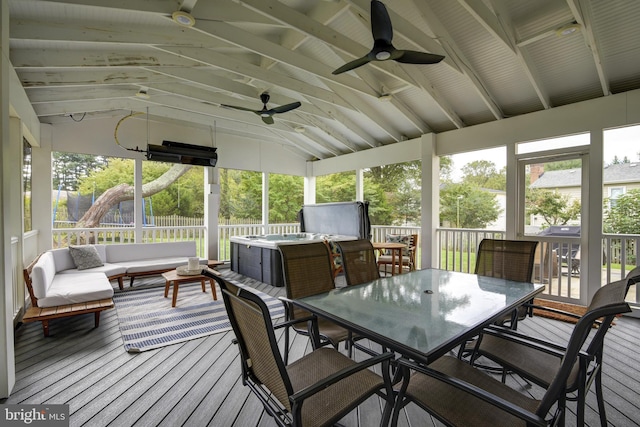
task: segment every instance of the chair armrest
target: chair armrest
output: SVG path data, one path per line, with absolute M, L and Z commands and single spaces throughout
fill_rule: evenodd
M 405 383 L 409 377 L 408 369 L 412 369 L 416 371 L 452 386 L 501 409 L 533 425 L 542 427 L 548 425 L 545 419 L 512 403 L 481 388 L 457 378 L 451 376 L 423 365 L 420 365 L 402 358 L 398 360 L 398 367 L 404 370 Z M 403 390 L 407 388 L 403 383 Z
M 579 315 L 566 311 L 549 307 L 543 306 L 538 305 L 529 303 L 522 304 L 528 307 L 546 311 L 551 312 L 557 314 L 563 315 L 577 319 L 579 319 L 582 317 Z
M 356 373 L 379 363 L 388 364 L 390 360 L 394 358 L 394 354 L 388 352 L 370 358 L 358 363 L 354 364 L 335 373 L 318 382 L 299 391 L 290 396 L 290 399 L 292 403 L 303 401 L 309 397 L 346 378 Z M 388 369 L 388 366 L 384 366 L 383 369 Z
M 312 315 L 310 316 L 300 318 L 292 319 L 279 323 L 273 326 L 274 329 L 279 329 L 285 327 L 289 327 L 299 323 L 308 322 L 313 322 L 317 321 L 317 317 Z
M 525 303 L 524 306 L 528 307 L 532 310 L 537 309 L 573 318 L 577 320 L 583 316 L 570 312 L 550 307 L 542 306 L 534 304 L 529 303 Z M 597 320 L 593 323 L 600 326 L 601 320 Z
M 566 350 L 565 346 L 537 338 L 522 334 L 516 331 L 502 327 L 492 325 L 485 328 L 482 332 L 482 334 L 492 335 L 498 338 L 514 342 L 524 346 L 529 347 L 562 359 Z M 478 349 L 481 345 L 482 338 L 478 340 L 477 347 Z

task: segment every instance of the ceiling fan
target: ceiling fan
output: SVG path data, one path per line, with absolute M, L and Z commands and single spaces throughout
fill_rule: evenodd
M 234 109 L 253 112 L 261 117 L 264 123 L 269 124 L 273 124 L 274 122 L 273 115 L 275 114 L 284 113 L 297 108 L 301 106 L 301 102 L 296 102 L 272 108 L 267 108 L 267 104 L 271 96 L 267 92 L 263 92 L 265 93 L 260 94 L 260 98 L 263 104 L 263 108 L 260 110 L 255 110 L 238 106 L 235 106 L 222 104 L 220 106 Z
M 430 53 L 407 50 L 400 50 L 395 48 L 392 44 L 393 32 L 391 20 L 384 4 L 377 0 L 371 0 L 371 24 L 374 43 L 372 50 L 364 57 L 351 61 L 332 72 L 335 75 L 351 70 L 366 64 L 372 61 L 377 61 L 394 60 L 398 62 L 412 64 L 434 64 L 440 62 L 445 56 Z

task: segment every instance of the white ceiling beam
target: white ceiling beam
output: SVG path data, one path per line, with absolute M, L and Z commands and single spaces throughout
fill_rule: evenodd
M 100 50 L 76 47 L 72 49 L 39 49 L 33 48 L 15 49 L 10 52 L 10 58 L 14 69 L 30 68 L 89 67 L 188 67 L 201 66 L 198 62 L 167 53 L 158 51 L 151 48 L 143 47 L 134 50 L 118 51 L 115 47 L 111 50 Z
M 485 104 L 496 119 L 501 119 L 505 117 L 502 111 L 486 88 L 487 86 L 478 76 L 480 75 L 470 66 L 471 62 L 467 58 L 441 22 L 436 16 L 426 1 L 419 4 L 415 4 L 419 11 L 423 11 L 421 17 L 435 34 L 441 39 L 445 40 L 445 49 L 452 58 L 459 66 L 463 73 L 469 80 Z M 415 3 L 417 0 L 410 0 Z
M 362 113 L 372 121 L 372 124 L 391 138 L 396 142 L 404 140 L 405 136 L 395 130 L 395 126 L 380 112 L 374 109 L 365 102 L 361 100 L 358 96 L 355 95 L 350 98 L 350 102 Z M 335 83 L 328 83 L 328 87 L 338 92 L 340 89 Z
M 146 85 L 152 83 L 169 83 L 176 80 L 172 78 L 161 74 L 139 69 L 106 68 L 79 69 L 60 68 L 53 70 L 49 70 L 45 71 L 40 69 L 34 71 L 28 70 L 22 70 L 19 75 L 20 80 L 25 88 L 32 87 L 44 87 L 48 86 L 55 87 L 75 86 L 116 85 L 126 84 L 141 85 Z
M 603 93 L 606 96 L 611 95 L 609 80 L 603 67 L 600 51 L 592 27 L 592 17 L 590 5 L 580 0 L 566 0 L 568 5 L 578 24 L 582 25 L 582 32 L 585 42 L 591 51 Z
M 546 109 L 551 108 L 551 104 L 549 94 L 544 90 L 538 73 L 530 56 L 527 52 L 522 50 L 516 42 L 515 37 L 516 33 L 512 23 L 506 18 L 507 14 L 501 10 L 501 7 L 493 2 L 492 4 L 498 15 L 497 17 L 482 1 L 476 0 L 458 0 L 459 4 L 473 16 L 488 32 L 492 36 L 499 41 L 515 55 L 529 81 L 536 93 L 542 105 Z
M 281 86 L 301 94 L 339 105 L 344 108 L 353 109 L 351 105 L 335 93 L 284 75 L 276 73 L 234 58 L 228 55 L 221 54 L 210 50 L 190 47 L 158 46 L 154 46 L 155 48 L 192 59 L 208 65 L 223 69 L 243 75 L 278 86 Z
M 513 35 L 506 32 L 502 25 L 504 19 L 501 21 L 485 4 L 482 0 L 458 0 L 458 2 L 474 19 L 484 27 L 486 31 L 492 35 L 496 39 L 500 41 L 510 50 L 515 54 L 515 43 L 513 39 Z
M 196 0 L 186 0 L 183 3 L 186 11 L 187 10 L 199 19 L 219 20 L 227 22 L 248 22 L 262 24 L 267 24 L 273 21 L 261 15 L 256 13 L 248 13 L 245 8 L 233 1 L 229 0 L 216 0 L 215 2 L 207 0 L 196 3 Z M 170 17 L 173 12 L 182 9 L 181 2 L 174 0 L 21 0 L 19 1 L 48 2 L 73 5 L 77 7 L 86 7 L 101 8 L 134 12 L 152 13 Z
M 303 55 L 297 53 L 262 38 L 254 36 L 248 32 L 223 22 L 207 22 L 196 24 L 200 30 L 207 34 L 271 59 L 280 62 L 284 63 L 319 77 L 325 79 L 335 82 L 344 86 L 349 89 L 374 97 L 378 94 L 362 81 L 346 73 L 336 76 L 332 75 L 333 68 L 325 64 Z

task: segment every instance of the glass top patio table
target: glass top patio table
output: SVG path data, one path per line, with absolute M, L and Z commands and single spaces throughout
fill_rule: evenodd
M 337 289 L 324 293 L 295 300 L 294 303 L 318 315 L 329 319 L 407 357 L 422 363 L 429 363 L 454 348 L 465 340 L 474 336 L 484 327 L 543 291 L 544 285 L 520 282 L 436 269 L 415 270 L 405 274 L 381 278 L 364 284 Z

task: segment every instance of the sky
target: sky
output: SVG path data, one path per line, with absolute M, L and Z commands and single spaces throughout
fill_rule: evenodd
M 616 154 L 621 161 L 625 156 L 632 162 L 636 162 L 640 161 L 638 154 L 640 151 L 640 125 L 621 128 L 606 130 L 604 136 L 604 161 L 609 164 L 613 159 Z M 506 165 L 506 149 L 502 147 L 453 155 L 452 156 L 454 170 L 452 174 L 453 181 L 459 181 L 462 175 L 461 168 L 471 161 L 478 160 L 491 160 L 496 166 L 498 171 Z M 548 142 L 557 145 L 559 140 L 563 140 L 567 146 L 572 146 L 584 144 L 585 138 L 589 136 L 580 135 L 536 142 L 537 147 L 541 147 Z

